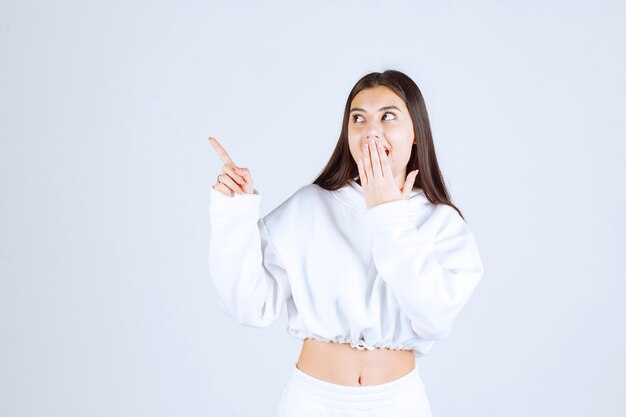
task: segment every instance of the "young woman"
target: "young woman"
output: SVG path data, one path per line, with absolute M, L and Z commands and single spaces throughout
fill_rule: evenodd
M 453 323 L 483 275 L 483 267 L 474 237 L 458 208 L 450 200 L 436 157 L 427 112 L 420 89 L 407 75 L 395 70 L 367 74 L 356 83 L 347 99 L 340 136 L 329 162 L 314 182 L 303 186 L 265 217 L 259 219 L 260 195 L 254 187 L 249 169 L 237 167 L 214 137 L 209 139 L 224 163 L 216 184 L 211 187 L 209 268 L 223 311 L 243 326 L 266 327 L 277 319 L 286 303 L 289 335 L 303 340 L 302 352 L 281 395 L 277 416 L 431 416 L 430 405 L 415 360 L 429 352 L 434 342 L 449 335 Z

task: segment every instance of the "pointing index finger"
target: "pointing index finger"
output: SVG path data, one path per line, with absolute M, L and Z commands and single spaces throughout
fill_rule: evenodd
M 215 138 L 209 136 L 209 140 L 213 147 L 216 151 L 220 157 L 224 164 L 230 164 L 235 165 L 234 163 L 228 154 L 222 146 Z

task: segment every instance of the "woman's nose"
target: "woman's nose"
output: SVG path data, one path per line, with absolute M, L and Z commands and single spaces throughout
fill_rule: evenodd
M 362 143 L 363 146 L 366 143 L 370 144 L 369 143 L 371 137 L 375 142 L 377 141 L 381 141 L 381 136 L 375 133 L 371 133 L 366 135 Z
M 373 122 L 368 125 L 367 133 L 367 137 L 376 137 L 380 138 L 382 130 L 380 124 L 376 122 Z
M 365 137 L 366 142 L 367 141 L 371 138 L 375 140 L 377 139 L 381 139 L 382 138 L 382 134 L 380 130 L 374 129 L 370 129 L 367 133 Z

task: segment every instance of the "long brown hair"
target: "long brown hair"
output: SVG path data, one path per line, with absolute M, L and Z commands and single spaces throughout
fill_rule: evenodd
M 414 81 L 407 75 L 399 71 L 390 69 L 383 72 L 372 72 L 360 78 L 348 95 L 344 111 L 341 133 L 330 159 L 322 171 L 313 183 L 327 190 L 336 190 L 342 187 L 358 175 L 358 168 L 350 152 L 348 140 L 348 127 L 351 103 L 353 99 L 361 90 L 378 86 L 386 86 L 396 93 L 406 104 L 412 121 L 415 138 L 417 143 L 413 144 L 410 157 L 406 169 L 406 173 L 419 169 L 414 185 L 423 189 L 426 198 L 432 203 L 446 204 L 454 208 L 465 221 L 462 213 L 451 201 L 437 160 L 426 106 L 420 90 Z

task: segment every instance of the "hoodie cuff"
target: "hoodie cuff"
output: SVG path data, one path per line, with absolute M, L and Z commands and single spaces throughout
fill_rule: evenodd
M 371 208 L 367 212 L 367 217 L 369 228 L 373 236 L 376 237 L 390 229 L 398 227 L 401 228 L 414 227 L 413 220 L 409 210 L 409 203 L 408 199 L 401 199 L 383 203 Z
M 225 195 L 222 192 L 215 190 L 211 185 L 210 190 L 210 195 L 209 208 L 212 213 L 225 215 L 258 214 L 260 210 L 260 204 L 261 196 L 256 189 L 253 194 L 246 193 L 242 194 L 234 193 L 233 197 Z
M 428 251 L 433 248 L 435 239 L 433 233 L 429 228 L 417 227 L 416 220 L 416 215 L 411 211 L 410 204 L 408 199 L 402 199 L 381 204 L 372 208 L 367 211 L 367 219 L 372 238 L 376 239 L 385 236 L 393 239 L 408 233 Z

